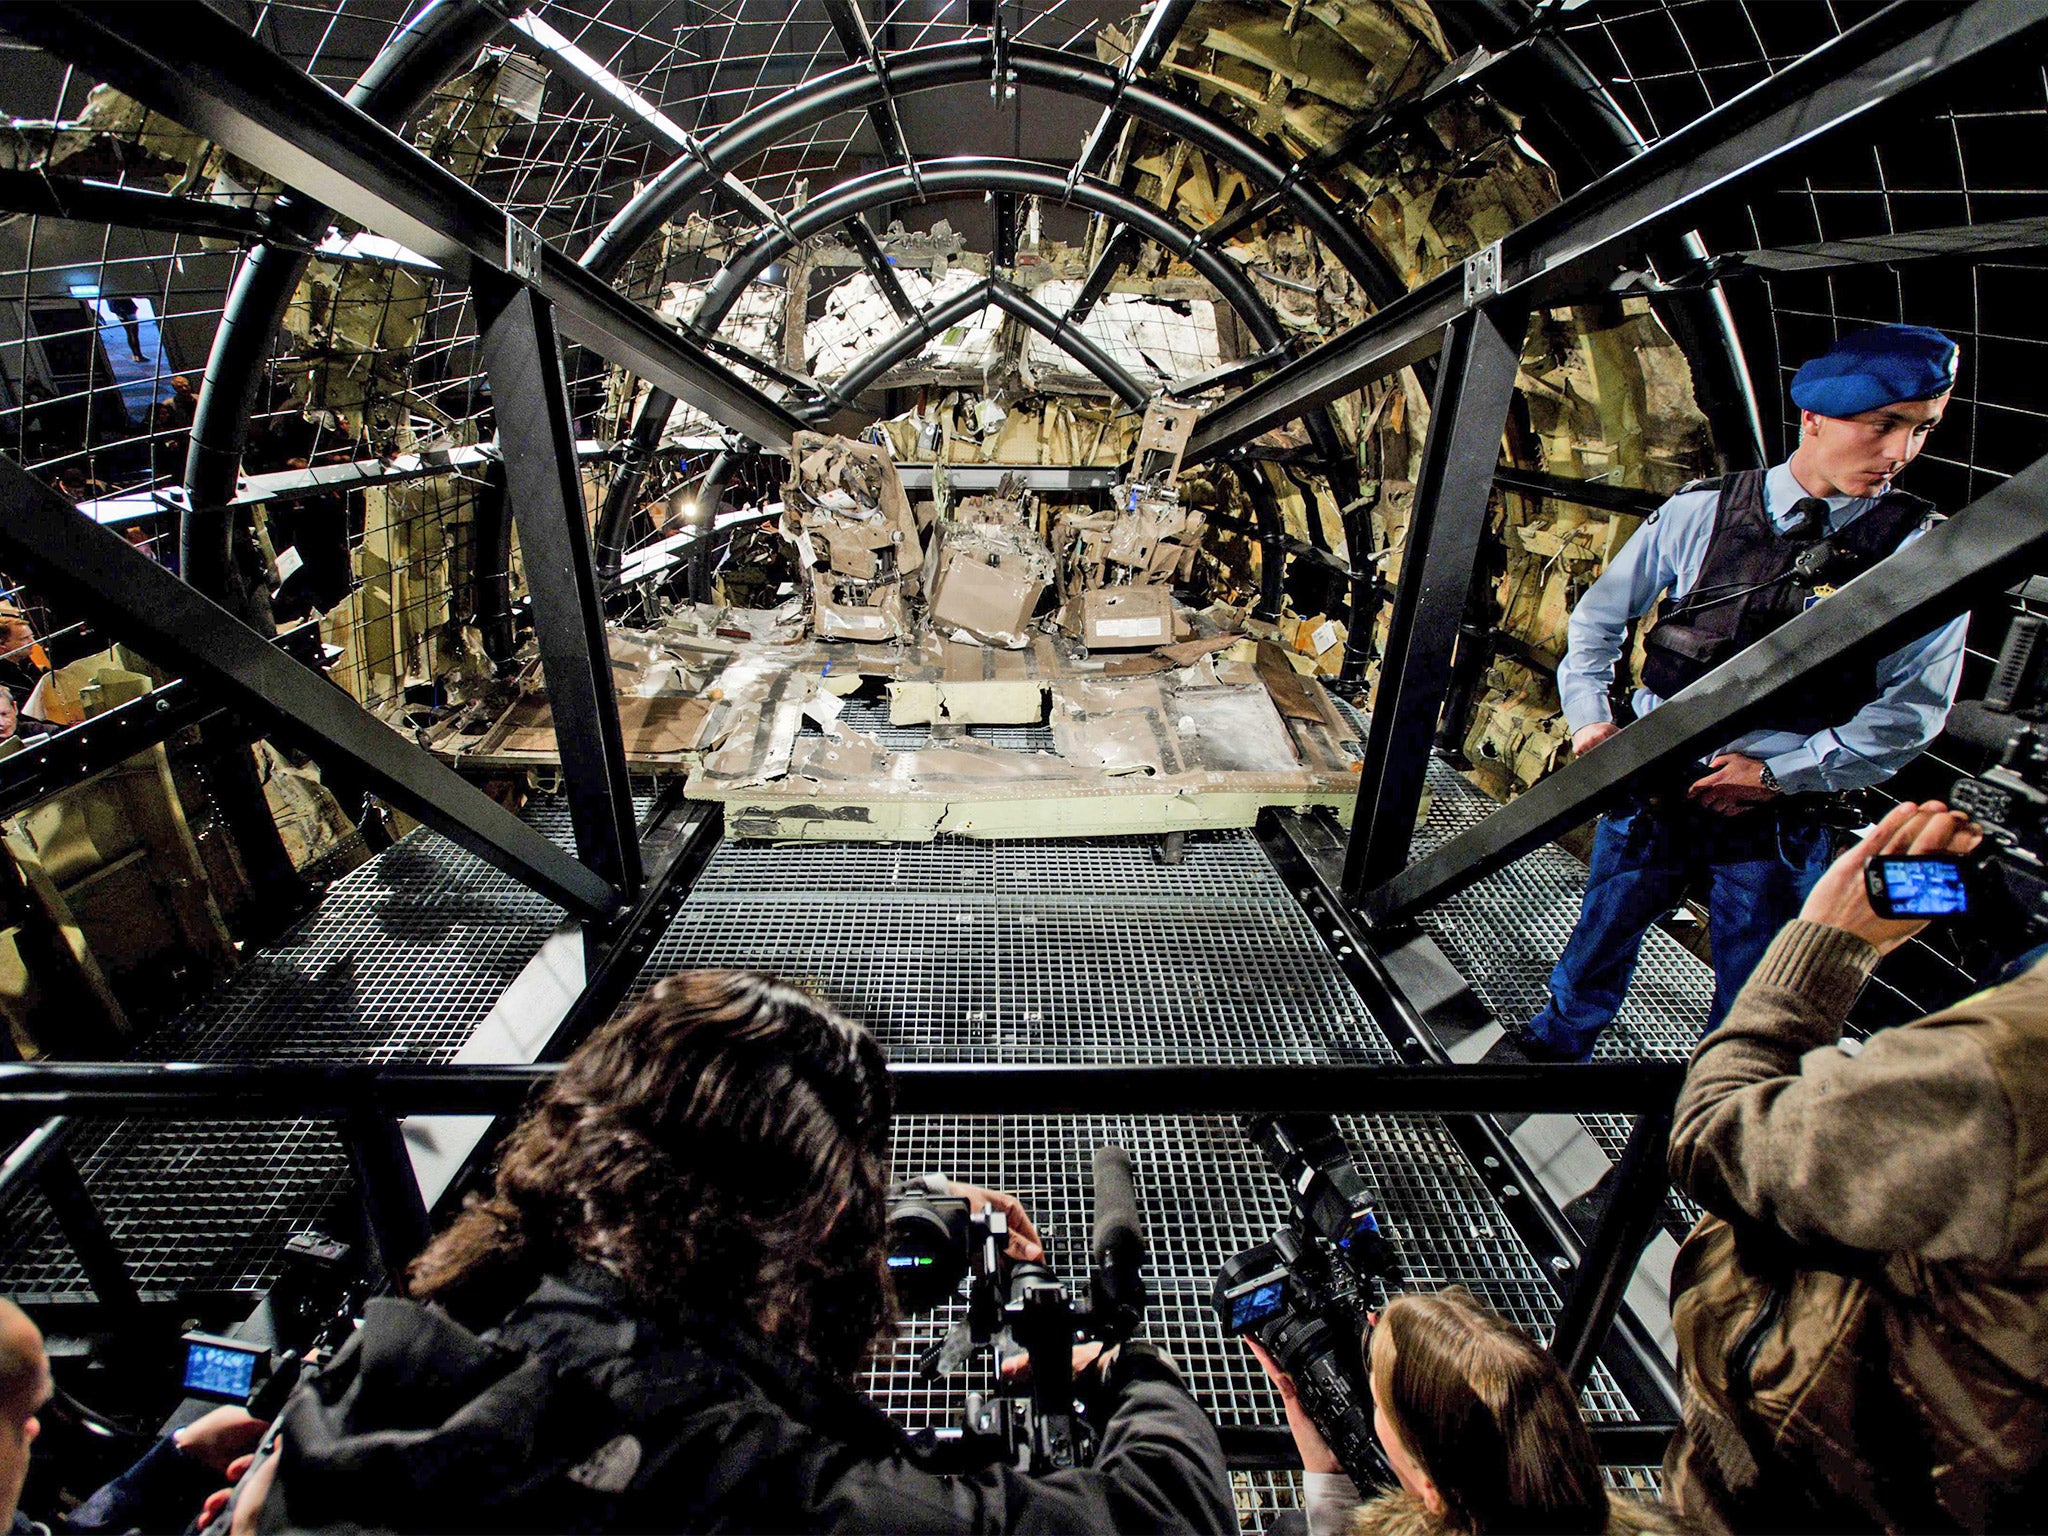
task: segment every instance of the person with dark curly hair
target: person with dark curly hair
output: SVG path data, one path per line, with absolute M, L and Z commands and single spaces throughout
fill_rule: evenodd
M 410 1266 L 407 1298 L 373 1300 L 351 1343 L 300 1387 L 281 1414 L 277 1451 L 243 1482 L 233 1529 L 387 1531 L 1235 1531 L 1236 1521 L 1217 1433 L 1163 1354 L 1136 1342 L 1103 1356 L 1077 1349 L 1077 1391 L 1092 1400 L 1103 1441 L 1092 1466 L 1031 1478 L 1007 1466 L 943 1476 L 921 1467 L 903 1433 L 856 1389 L 857 1374 L 895 1317 L 886 1263 L 892 1094 L 883 1051 L 869 1034 L 794 988 L 754 972 L 706 971 L 672 976 L 577 1050 L 506 1142 L 491 1196 L 476 1202 Z M 1039 1257 L 1037 1235 L 1014 1197 L 956 1185 L 973 1203 L 996 1202 L 1009 1214 L 1015 1255 Z

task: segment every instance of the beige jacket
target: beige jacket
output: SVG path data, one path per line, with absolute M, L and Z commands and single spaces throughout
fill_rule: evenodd
M 1376 1497 L 1355 1510 L 1349 1536 L 1453 1536 L 1442 1516 L 1431 1513 L 1421 1501 L 1402 1490 L 1395 1490 Z M 1682 1536 L 1691 1529 L 1664 1508 L 1610 1493 L 1608 1521 L 1602 1536 Z
M 2048 965 L 1943 1013 L 1877 1034 L 1858 1052 L 1840 1045 L 1841 1022 L 1878 957 L 1867 943 L 1841 930 L 1795 921 L 1775 941 L 1721 1027 L 1701 1043 L 1677 1105 L 1671 1149 L 1673 1181 L 1713 1213 L 1688 1238 L 1673 1275 L 1674 1317 L 1686 1394 L 1685 1425 L 1667 1460 L 1667 1495 L 1689 1519 L 1734 1529 L 2039 1529 L 2048 1482 Z

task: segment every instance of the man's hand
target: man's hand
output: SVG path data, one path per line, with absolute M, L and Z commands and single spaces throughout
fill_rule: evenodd
M 1754 808 L 1776 797 L 1777 792 L 1763 786 L 1761 779 L 1764 765 L 1760 760 L 1736 754 L 1723 754 L 1712 760 L 1711 766 L 1714 771 L 1693 783 L 1687 796 L 1714 814 L 1733 816 Z
M 991 1205 L 1007 1217 L 1009 1233 L 1006 1251 L 1012 1259 L 1036 1262 L 1042 1259 L 1044 1252 L 1039 1232 L 1016 1196 L 949 1179 L 948 1188 L 951 1194 L 968 1200 L 971 1214 L 978 1214 Z
M 1590 723 L 1572 734 L 1571 744 L 1573 756 L 1581 756 L 1619 733 L 1620 728 L 1611 721 Z
M 1093 1368 L 1106 1369 L 1115 1356 L 1115 1347 L 1106 1347 L 1101 1341 L 1089 1341 L 1072 1345 L 1071 1369 L 1077 1379 Z M 1005 1380 L 1027 1383 L 1030 1379 L 1030 1355 L 1020 1351 L 1004 1357 L 999 1372 Z
M 1342 1468 L 1300 1402 L 1297 1389 L 1292 1379 L 1257 1342 L 1247 1337 L 1245 1341 L 1280 1394 L 1290 1429 L 1305 1471 L 1319 1473 L 1341 1473 Z
M 181 1452 L 233 1480 L 231 1465 L 254 1450 L 268 1426 L 267 1421 L 256 1419 L 240 1407 L 222 1405 L 174 1432 L 172 1439 Z
M 1869 903 L 1864 871 L 1871 858 L 1880 855 L 1968 854 L 1982 841 L 1982 830 L 1960 813 L 1950 811 L 1940 802 L 1897 805 L 1864 840 L 1837 859 L 1813 889 L 1800 912 L 1803 920 L 1841 929 L 1865 939 L 1882 954 L 1888 954 L 1926 926 L 1925 920 L 1881 919 Z

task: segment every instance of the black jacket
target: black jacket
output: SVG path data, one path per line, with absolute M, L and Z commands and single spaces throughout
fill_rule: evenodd
M 575 1284 L 550 1277 L 495 1328 L 479 1336 L 435 1308 L 392 1299 L 371 1302 L 361 1330 L 331 1365 L 301 1386 L 284 1411 L 280 1474 L 260 1518 L 261 1529 L 347 1531 L 1236 1531 L 1237 1523 L 1216 1431 L 1164 1357 L 1144 1346 L 1126 1346 L 1103 1387 L 1102 1446 L 1092 1467 L 1034 1479 L 1000 1467 L 966 1475 L 936 1475 L 914 1464 L 901 1432 L 867 1400 L 734 1330 L 698 1319 L 662 1328 L 629 1315 L 602 1273 L 578 1270 Z

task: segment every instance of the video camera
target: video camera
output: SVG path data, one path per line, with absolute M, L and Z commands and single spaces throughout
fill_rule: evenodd
M 1985 840 L 1977 852 L 1963 859 L 1949 856 L 1890 856 L 1871 859 L 1865 873 L 1873 908 L 1886 917 L 1940 917 L 1973 913 L 1989 902 L 2007 902 L 2035 940 L 2048 931 L 2048 618 L 2028 612 L 2013 619 L 1984 700 L 1958 702 L 1948 716 L 1947 729 L 1954 738 L 1993 755 L 1993 765 L 1982 774 L 1957 780 L 1948 803 L 1984 827 Z
M 282 1272 L 269 1297 L 275 1348 L 228 1336 L 191 1331 L 182 1337 L 186 1348 L 182 1385 L 189 1396 L 242 1406 L 257 1419 L 272 1420 L 298 1382 L 308 1360 L 337 1350 L 353 1332 L 362 1306 L 364 1285 L 350 1279 L 350 1245 L 316 1232 L 300 1232 L 287 1239 L 282 1252 Z
M 1394 1478 L 1374 1437 L 1372 1397 L 1362 1346 L 1370 1317 L 1403 1278 L 1397 1254 L 1379 1223 L 1371 1190 L 1352 1162 L 1332 1117 L 1264 1114 L 1245 1121 L 1245 1133 L 1262 1151 L 1288 1189 L 1293 1218 L 1270 1239 L 1232 1257 L 1219 1270 L 1212 1302 L 1224 1331 L 1254 1338 L 1293 1380 L 1303 1406 L 1348 1475 L 1358 1487 L 1391 1486 Z
M 1133 1335 L 1145 1309 L 1144 1242 L 1127 1152 L 1102 1146 L 1093 1157 L 1092 1270 L 1087 1308 L 1076 1308 L 1058 1275 L 1045 1265 L 1008 1256 L 1009 1220 L 993 1207 L 977 1213 L 938 1176 L 928 1176 L 902 1193 L 891 1210 L 889 1264 L 900 1308 L 906 1315 L 931 1311 L 955 1298 L 964 1279 L 968 1286 L 967 1316 L 918 1361 L 918 1374 L 929 1381 L 961 1368 L 985 1349 L 990 1352 L 997 1382 L 993 1393 L 969 1393 L 964 1423 L 956 1429 L 922 1431 L 915 1440 L 928 1465 L 958 1470 L 999 1459 L 1021 1471 L 1041 1474 L 1090 1463 L 1098 1434 L 1076 1407 L 1071 1350 L 1083 1338 L 1114 1345 Z M 1029 1361 L 1026 1382 L 1004 1376 L 1003 1363 L 1021 1353 Z

